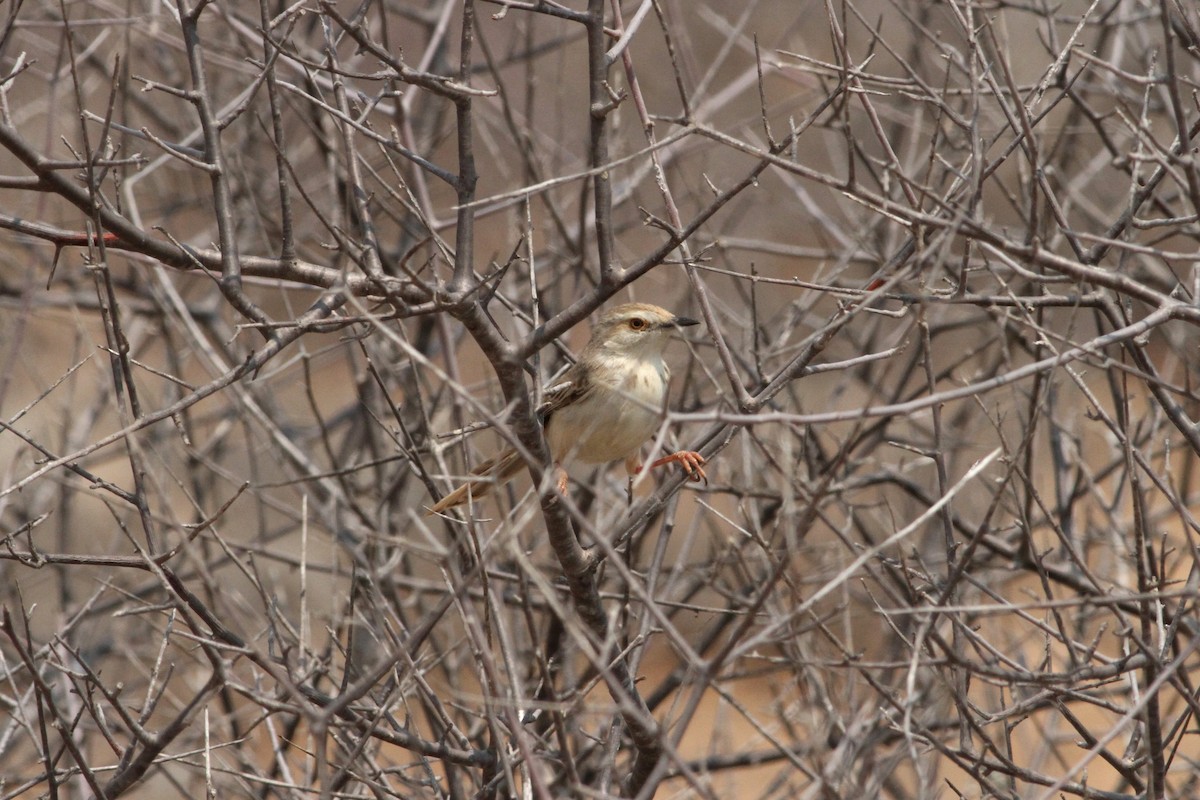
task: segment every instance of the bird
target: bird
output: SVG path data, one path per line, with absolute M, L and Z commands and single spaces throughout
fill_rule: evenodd
M 623 460 L 629 476 L 641 472 L 640 446 L 658 431 L 668 391 L 670 372 L 663 358 L 672 331 L 700 324 L 697 320 L 677 315 L 656 305 L 630 302 L 613 308 L 599 317 L 577 362 L 555 383 L 544 391 L 544 401 L 537 410 L 557 475 L 557 489 L 565 495 L 569 477 L 562 465 L 570 460 L 593 464 Z M 524 462 L 516 449 L 510 449 L 484 461 L 471 471 L 472 479 L 450 492 L 427 510 L 429 514 L 437 514 L 483 496 L 518 473 Z M 684 450 L 669 454 L 649 464 L 651 469 L 677 462 L 693 481 L 707 480 L 704 457 L 696 451 Z

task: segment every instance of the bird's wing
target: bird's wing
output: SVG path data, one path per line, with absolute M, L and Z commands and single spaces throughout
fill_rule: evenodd
M 543 395 L 543 401 L 535 411 L 544 424 L 556 410 L 578 402 L 594 389 L 594 384 L 590 379 L 588 371 L 581 363 L 577 363 L 566 372 L 561 380 L 546 388 Z

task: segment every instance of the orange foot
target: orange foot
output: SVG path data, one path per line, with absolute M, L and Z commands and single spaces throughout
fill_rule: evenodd
M 557 479 L 556 486 L 559 493 L 560 494 L 565 496 L 567 494 L 569 478 L 568 472 L 560 466 L 556 465 L 557 475 Z
M 679 451 L 663 457 L 650 464 L 648 468 L 652 469 L 672 463 L 679 463 L 692 480 L 697 482 L 704 481 L 707 485 L 707 476 L 702 466 L 707 462 L 700 453 L 693 451 Z

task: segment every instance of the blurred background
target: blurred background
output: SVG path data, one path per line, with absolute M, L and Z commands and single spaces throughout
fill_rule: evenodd
M 1162 798 L 1197 793 L 1197 391 L 1200 15 L 1184 2 L 744 2 L 625 0 L 138 2 L 9 0 L 0 19 L 0 797 L 363 797 Z M 570 503 L 542 504 L 528 475 L 446 518 L 425 511 L 486 457 L 529 432 L 529 409 L 580 350 L 596 312 L 635 299 L 703 320 L 671 343 L 672 392 L 661 430 L 642 455 L 696 448 L 709 459 L 707 484 L 662 469 L 630 482 L 620 467 L 573 467 Z

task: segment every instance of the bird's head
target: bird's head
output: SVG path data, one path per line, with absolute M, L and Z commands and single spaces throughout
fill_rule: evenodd
M 631 303 L 615 307 L 601 316 L 592 331 L 588 349 L 601 350 L 610 355 L 625 355 L 643 358 L 660 356 L 668 343 L 670 333 L 678 328 L 697 325 L 697 320 L 676 315 L 658 306 L 642 303 Z

